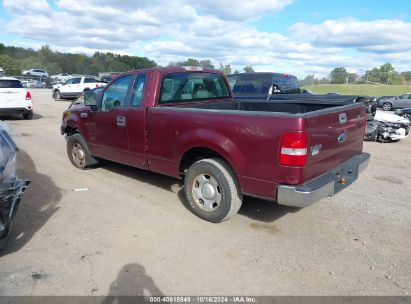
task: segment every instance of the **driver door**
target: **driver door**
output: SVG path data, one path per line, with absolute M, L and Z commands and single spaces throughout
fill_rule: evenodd
M 129 148 L 127 126 L 128 123 L 126 119 L 128 110 L 127 106 L 130 96 L 131 86 L 134 76 L 132 75 L 127 75 L 117 79 L 108 87 L 102 92 L 101 101 L 101 105 L 98 111 L 90 112 L 92 125 L 89 129 L 90 149 L 94 155 L 110 160 L 123 163 L 127 163 L 127 156 Z

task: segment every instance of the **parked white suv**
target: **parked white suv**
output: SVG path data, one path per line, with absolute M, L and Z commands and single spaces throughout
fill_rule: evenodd
M 33 115 L 33 108 L 31 96 L 30 92 L 26 90 L 18 79 L 9 77 L 2 77 L 0 80 L 0 115 L 18 114 L 22 114 L 24 119 L 32 119 Z
M 34 76 L 43 77 L 47 77 L 49 76 L 47 72 L 43 70 L 37 69 L 32 69 L 28 70 L 24 70 L 22 73 L 22 75 L 27 76 Z
M 53 87 L 52 97 L 56 100 L 67 98 L 67 99 L 72 98 L 76 98 L 80 96 L 84 92 L 97 87 L 102 87 L 107 84 L 98 80 L 94 78 L 86 76 L 82 77 L 74 77 L 69 79 L 65 82 L 63 84 L 59 84 L 54 86 Z

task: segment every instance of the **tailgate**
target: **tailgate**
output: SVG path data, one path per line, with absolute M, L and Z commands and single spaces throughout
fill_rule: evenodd
M 308 157 L 306 168 L 305 176 L 307 180 L 314 178 L 338 166 L 345 161 L 362 152 L 364 131 L 365 115 L 365 108 L 361 105 L 351 105 L 333 108 L 325 113 L 306 118 L 309 142 Z
M 23 88 L 0 88 L 0 108 L 25 108 L 26 104 L 26 90 Z

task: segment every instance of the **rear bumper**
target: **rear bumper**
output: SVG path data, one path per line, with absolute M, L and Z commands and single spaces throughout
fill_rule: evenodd
M 32 109 L 28 109 L 24 107 L 20 107 L 22 108 L 0 108 L 0 115 L 5 115 L 20 114 L 24 114 L 32 111 Z
M 362 153 L 343 163 L 339 166 L 331 170 L 325 174 L 302 185 L 297 186 L 279 185 L 277 193 L 277 200 L 278 204 L 296 207 L 306 207 L 328 196 L 332 196 L 347 187 L 355 181 L 363 170 L 365 170 L 369 163 L 370 154 L 366 153 Z

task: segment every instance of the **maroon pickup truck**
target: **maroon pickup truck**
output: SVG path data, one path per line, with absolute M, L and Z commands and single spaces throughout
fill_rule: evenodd
M 66 136 L 68 156 L 73 165 L 81 169 L 98 164 L 98 159 L 105 159 L 183 179 L 185 195 L 194 213 L 203 219 L 213 222 L 220 222 L 235 214 L 241 207 L 243 194 L 275 201 L 279 204 L 298 207 L 305 207 L 325 197 L 333 195 L 351 184 L 367 166 L 370 155 L 362 152 L 364 131 L 366 119 L 365 107 L 360 104 L 337 105 L 319 104 L 308 100 L 300 101 L 285 100 L 271 103 L 245 100 L 234 102 L 226 78 L 221 72 L 206 68 L 184 67 L 170 67 L 132 71 L 121 75 L 96 94 L 85 94 L 85 104 L 67 109 L 63 115 L 61 133 Z

